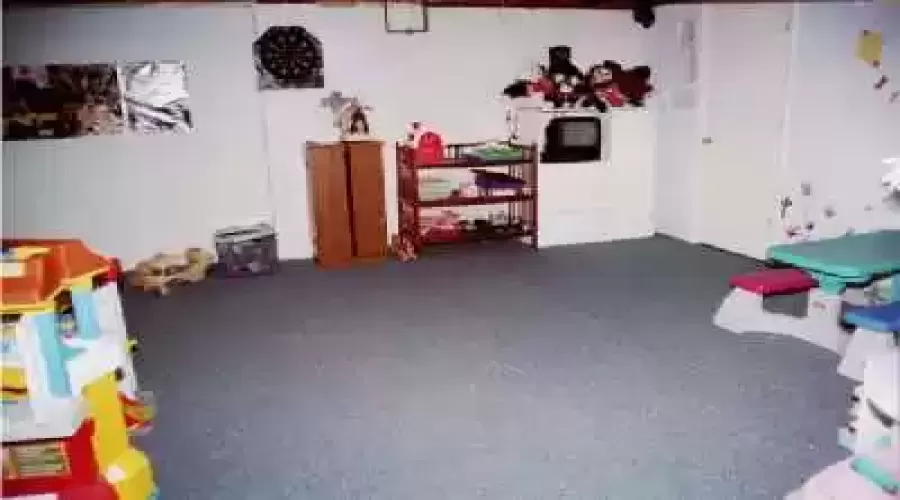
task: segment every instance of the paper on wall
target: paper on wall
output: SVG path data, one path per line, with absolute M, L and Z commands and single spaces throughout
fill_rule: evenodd
M 883 42 L 883 38 L 881 33 L 877 31 L 863 30 L 860 34 L 857 43 L 857 58 L 873 67 L 878 67 L 882 59 Z

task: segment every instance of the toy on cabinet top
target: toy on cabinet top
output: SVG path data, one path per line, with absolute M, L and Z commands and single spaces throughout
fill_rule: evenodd
M 510 84 L 504 88 L 503 95 L 511 99 L 519 99 L 532 97 L 543 101 L 545 96 L 549 96 L 554 92 L 555 84 L 550 77 L 546 65 L 541 64 L 537 64 L 532 67 L 530 74 L 526 75 Z
M 554 85 L 554 91 L 549 94 L 550 101 L 557 107 L 575 107 L 580 96 L 584 94 L 583 84 L 584 80 L 583 74 L 579 68 L 572 63 L 571 47 L 565 46 L 554 46 L 549 49 L 549 64 L 547 72 L 550 80 Z
M 571 47 L 565 46 L 555 46 L 548 49 L 549 63 L 547 72 L 551 80 L 558 83 L 562 82 L 571 81 L 574 79 L 582 80 L 583 74 L 579 68 L 572 62 L 572 52 Z
M 637 66 L 626 70 L 619 62 L 607 60 L 590 68 L 585 76 L 571 60 L 571 48 L 564 46 L 556 46 L 549 49 L 550 65 L 545 68 L 541 66 L 538 74 L 525 79 L 516 80 L 504 89 L 503 94 L 510 99 L 519 99 L 539 96 L 556 108 L 592 108 L 604 113 L 611 107 L 633 106 L 638 107 L 644 106 L 646 97 L 654 90 L 650 82 L 652 71 L 648 66 Z
M 609 60 L 592 67 L 589 72 L 588 83 L 591 93 L 590 97 L 611 107 L 621 107 L 627 105 L 639 107 L 643 106 L 645 98 L 654 88 L 649 82 L 651 74 L 650 68 L 646 66 L 639 66 L 626 70 L 617 62 Z
M 371 107 L 363 105 L 357 97 L 350 97 L 344 96 L 339 92 L 332 92 L 329 96 L 321 100 L 321 106 L 330 110 L 333 115 L 333 124 L 339 133 L 339 139 L 348 141 L 361 140 L 372 140 L 368 115 Z
M 341 111 L 341 140 L 366 140 L 371 139 L 370 130 L 367 113 L 371 108 L 361 105 L 357 102 L 348 104 Z

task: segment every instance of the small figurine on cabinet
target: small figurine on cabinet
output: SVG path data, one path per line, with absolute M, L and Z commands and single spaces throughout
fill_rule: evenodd
M 330 110 L 333 115 L 333 124 L 339 131 L 340 140 L 371 140 L 368 113 L 371 108 L 360 103 L 358 97 L 347 97 L 338 92 L 332 92 L 329 96 L 321 100 L 321 106 Z
M 360 104 L 354 99 L 341 110 L 341 140 L 370 139 L 370 129 L 366 112 L 371 109 Z

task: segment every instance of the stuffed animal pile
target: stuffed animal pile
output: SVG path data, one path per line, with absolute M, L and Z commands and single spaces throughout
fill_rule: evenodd
M 536 96 L 540 96 L 556 108 L 595 108 L 601 112 L 606 112 L 610 107 L 643 106 L 647 95 L 653 91 L 653 87 L 650 83 L 651 69 L 647 66 L 636 66 L 627 70 L 619 62 L 608 60 L 593 66 L 585 74 L 571 61 L 571 48 L 567 46 L 557 46 L 549 48 L 549 65 L 539 67 L 536 75 L 529 79 L 518 79 L 504 89 L 503 94 L 512 99 Z

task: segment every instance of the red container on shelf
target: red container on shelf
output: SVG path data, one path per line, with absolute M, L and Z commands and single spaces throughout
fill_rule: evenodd
M 423 132 L 420 137 L 415 149 L 415 156 L 414 161 L 418 164 L 429 164 L 440 163 L 445 159 L 443 142 L 441 138 L 437 133 L 431 132 Z

